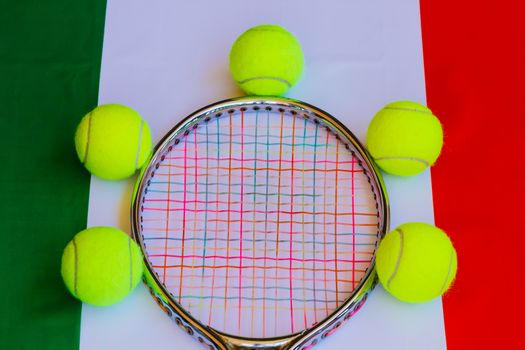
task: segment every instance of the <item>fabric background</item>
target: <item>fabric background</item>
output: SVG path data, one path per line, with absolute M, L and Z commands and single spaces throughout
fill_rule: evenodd
M 481 1 L 421 0 L 422 28 L 428 103 L 444 124 L 446 149 L 432 172 L 436 223 L 450 234 L 458 250 L 459 262 L 458 278 L 451 292 L 443 298 L 448 349 L 480 349 L 503 348 L 519 345 L 523 340 L 520 317 L 524 309 L 523 295 L 521 247 L 525 240 L 519 220 L 525 189 L 520 175 L 524 172 L 522 135 L 525 130 L 525 113 L 521 105 L 525 97 L 525 40 L 519 1 L 495 2 Z M 4 272 L 0 295 L 0 349 L 73 349 L 78 347 L 81 305 L 68 296 L 58 275 L 61 251 L 73 233 L 85 227 L 89 189 L 89 175 L 80 168 L 73 148 L 72 134 L 81 116 L 96 105 L 104 23 L 105 0 L 0 1 L 0 129 L 3 134 L 0 140 L 0 234 L 3 240 L 0 250 L 0 265 Z
M 0 1 L 0 129 L 2 133 L 0 140 L 0 234 L 2 241 L 0 248 L 0 267 L 3 272 L 3 282 L 0 291 L 0 349 L 73 349 L 78 347 L 81 305 L 70 297 L 64 287 L 59 273 L 61 252 L 73 234 L 86 226 L 90 176 L 78 164 L 72 136 L 80 117 L 97 105 L 98 88 L 105 6 L 105 1 L 95 0 L 66 1 L 56 0 L 43 2 L 23 0 L 19 1 Z
M 458 251 L 458 274 L 454 287 L 443 299 L 448 349 L 490 349 L 519 347 L 525 338 L 519 320 L 525 308 L 525 284 L 520 282 L 524 265 L 521 251 L 525 238 L 519 221 L 525 189 L 521 174 L 525 169 L 523 161 L 523 133 L 525 129 L 525 113 L 521 105 L 525 98 L 525 90 L 522 86 L 525 78 L 525 39 L 518 0 L 499 3 L 447 0 L 443 1 L 421 0 L 422 29 L 428 105 L 441 119 L 445 132 L 445 144 L 442 156 L 432 171 L 436 224 L 448 232 Z

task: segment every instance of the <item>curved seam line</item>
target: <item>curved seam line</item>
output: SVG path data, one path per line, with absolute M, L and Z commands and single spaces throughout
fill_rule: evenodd
M 395 156 L 387 156 L 383 157 L 378 157 L 374 158 L 376 161 L 381 160 L 409 160 L 416 161 L 422 163 L 427 166 L 430 166 L 429 162 L 423 159 L 415 157 Z
M 453 251 L 451 248 L 451 251 L 449 261 L 449 265 L 447 274 L 444 282 L 440 290 L 440 294 L 442 294 L 444 289 L 446 286 L 446 285 L 451 273 L 452 260 L 453 256 Z
M 139 154 L 140 154 L 141 146 L 141 141 L 143 129 L 143 125 L 144 121 L 141 118 L 139 133 L 138 142 L 138 146 L 135 163 L 135 170 L 139 169 L 138 168 Z
M 88 115 L 88 128 L 87 135 L 86 146 L 83 160 L 82 161 L 83 164 L 85 164 L 87 160 L 89 147 L 90 143 L 90 136 L 92 125 L 92 113 L 91 111 Z
M 264 79 L 268 79 L 277 81 L 281 82 L 285 84 L 290 88 L 292 87 L 291 83 L 290 83 L 286 80 L 278 77 L 266 76 L 258 76 L 256 77 L 252 77 L 239 81 L 236 82 L 241 85 L 254 80 Z
M 74 237 L 72 241 L 73 242 L 74 252 L 74 290 L 75 294 L 78 294 L 77 289 L 77 276 L 78 262 L 77 253 L 78 255 L 77 245 Z
M 413 108 L 393 107 L 386 107 L 383 109 L 394 110 L 409 111 L 422 113 L 426 114 L 433 115 L 431 112 L 424 110 L 417 109 Z
M 394 270 L 391 275 L 388 281 L 387 282 L 387 287 L 390 288 L 390 284 L 395 276 L 399 268 L 400 263 L 403 252 L 404 239 L 404 235 L 402 230 L 398 228 L 395 231 L 399 232 L 400 240 L 400 248 L 399 253 Z
M 133 282 L 133 260 L 131 248 L 131 239 L 128 235 L 128 246 L 130 265 L 130 283 L 129 287 L 130 291 L 132 290 Z

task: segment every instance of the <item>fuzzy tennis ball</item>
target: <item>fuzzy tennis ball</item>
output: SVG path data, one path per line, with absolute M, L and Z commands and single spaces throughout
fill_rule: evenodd
M 132 176 L 136 170 L 141 168 L 147 160 L 151 152 L 152 146 L 151 132 L 147 124 L 136 111 L 129 107 L 117 104 L 100 105 L 83 117 L 76 131 L 75 138 L 76 151 L 80 160 L 91 173 L 101 178 L 112 180 L 122 179 Z
M 435 163 L 441 151 L 443 143 L 443 130 L 440 122 L 426 106 L 410 101 L 398 101 L 387 105 L 376 114 L 369 125 L 367 136 L 367 148 L 378 166 L 386 172 L 401 176 L 411 176 L 420 173 Z
M 143 270 L 141 251 L 136 243 L 125 233 L 115 228 L 102 226 L 89 228 L 78 233 L 68 244 L 64 250 L 62 260 L 61 273 L 66 286 L 75 297 L 86 303 L 101 306 L 111 305 L 125 298 L 137 285 L 141 278 Z
M 230 70 L 236 83 L 248 94 L 259 95 L 282 95 L 297 83 L 301 76 L 304 65 L 304 56 L 300 45 L 296 38 L 285 29 L 277 25 L 259 25 L 244 32 L 234 43 L 230 52 Z
M 457 268 L 457 257 L 456 252 L 448 236 L 441 230 L 435 226 L 424 223 L 408 223 L 400 226 L 386 235 L 380 243 L 376 256 L 376 269 L 380 280 L 385 289 L 400 300 L 408 302 L 425 302 L 443 294 L 450 286 L 455 277 Z

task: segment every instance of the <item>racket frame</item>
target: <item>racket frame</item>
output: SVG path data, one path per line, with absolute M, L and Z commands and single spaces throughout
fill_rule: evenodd
M 131 206 L 131 227 L 134 238 L 139 244 L 143 252 L 146 251 L 141 232 L 141 206 L 140 199 L 151 175 L 169 146 L 176 140 L 186 136 L 185 132 L 195 128 L 206 118 L 213 118 L 220 113 L 226 113 L 243 108 L 259 108 L 260 110 L 276 108 L 280 111 L 293 111 L 327 128 L 336 135 L 342 136 L 343 141 L 347 141 L 356 149 L 355 156 L 366 165 L 368 178 L 377 191 L 378 213 L 384 213 L 378 225 L 378 238 L 376 246 L 389 229 L 390 221 L 389 203 L 385 186 L 379 171 L 369 154 L 352 132 L 334 117 L 322 110 L 302 101 L 279 97 L 264 97 L 250 96 L 219 101 L 197 110 L 179 122 L 164 136 L 154 149 L 146 166 L 142 168 L 134 189 Z M 369 267 L 360 282 L 354 289 L 351 296 L 326 318 L 309 328 L 291 335 L 268 338 L 247 338 L 224 333 L 201 323 L 177 303 L 160 281 L 148 259 L 144 257 L 145 276 L 144 281 L 158 305 L 187 333 L 195 338 L 210 349 L 226 350 L 255 349 L 270 349 L 291 350 L 308 349 L 324 338 L 330 335 L 359 310 L 378 281 L 374 267 L 375 263 L 375 253 Z

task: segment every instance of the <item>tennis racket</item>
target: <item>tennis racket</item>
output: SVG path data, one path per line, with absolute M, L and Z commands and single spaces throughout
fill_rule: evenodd
M 389 224 L 389 208 L 383 183 L 369 156 L 351 132 L 332 116 L 306 103 L 282 98 L 249 97 L 219 102 L 201 109 L 187 117 L 172 129 L 157 146 L 148 166 L 143 169 L 136 186 L 132 206 L 132 230 L 145 255 L 146 280 L 156 301 L 180 327 L 210 349 L 307 349 L 335 331 L 359 309 L 376 283 L 376 275 L 373 268 L 376 249 Z

